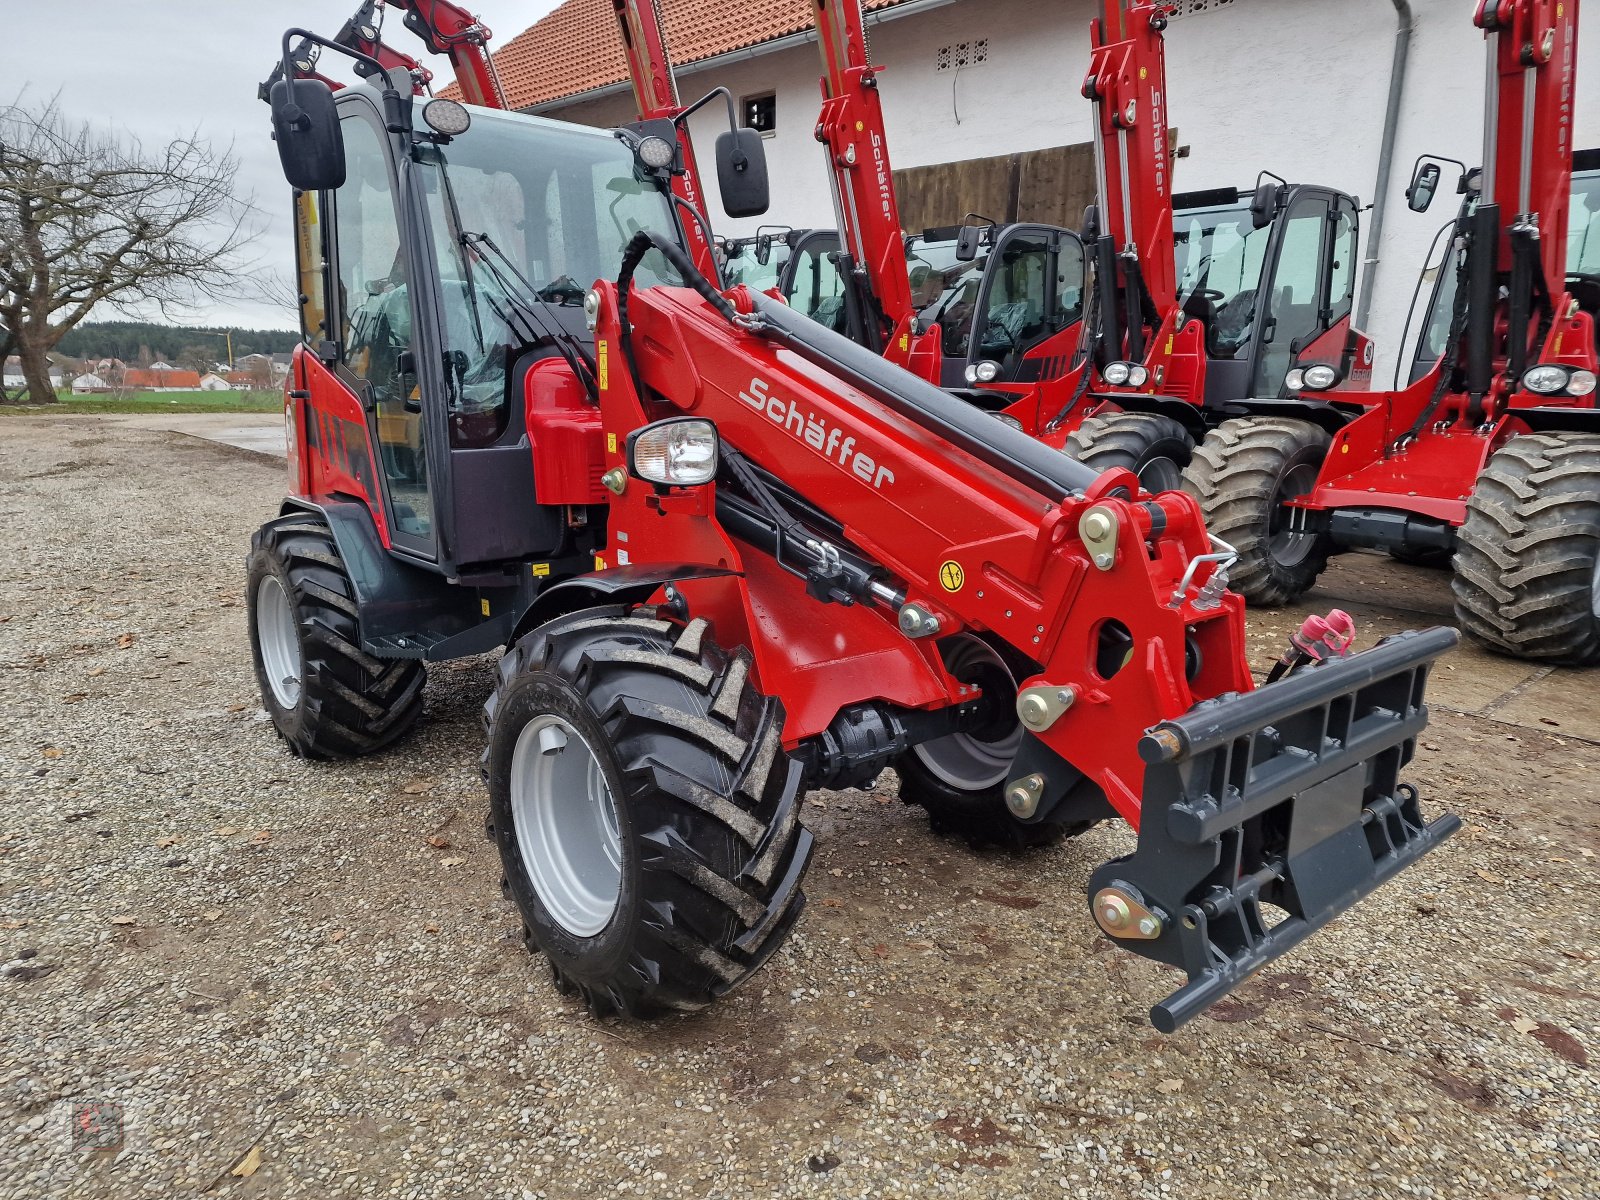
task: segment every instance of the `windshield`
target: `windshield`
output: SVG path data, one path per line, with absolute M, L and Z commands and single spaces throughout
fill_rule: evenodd
M 953 239 L 930 241 L 917 238 L 908 249 L 907 262 L 914 304 L 922 322 L 927 325 L 938 324 L 942 329 L 946 353 L 965 359 L 968 351 L 972 310 L 976 302 L 990 248 L 984 247 L 976 259 L 963 262 L 956 259 L 957 242 Z
M 1255 321 L 1258 291 L 1272 226 L 1255 227 L 1247 204 L 1240 204 L 1175 212 L 1174 227 L 1179 299 L 1185 311 L 1201 319 L 1207 328 L 1208 352 L 1212 358 L 1232 358 L 1247 343 Z
M 1567 269 L 1568 274 L 1600 275 L 1600 170 L 1573 174 L 1572 184 L 1572 205 L 1569 224 Z
M 593 282 L 618 276 L 624 247 L 635 234 L 646 229 L 677 237 L 672 206 L 655 182 L 637 178 L 633 153 L 612 135 L 522 115 L 474 108 L 472 129 L 443 147 L 419 149 L 418 158 L 439 267 L 453 412 L 482 412 L 506 404 L 508 372 L 516 350 L 550 320 L 530 322 L 526 312 L 544 304 L 579 307 Z M 649 252 L 636 275 L 637 286 L 681 282 L 657 251 Z

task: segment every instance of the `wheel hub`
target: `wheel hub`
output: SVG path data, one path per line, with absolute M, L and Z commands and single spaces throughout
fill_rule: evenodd
M 1023 730 L 1015 715 L 1016 682 L 1012 673 L 994 649 L 977 637 L 966 635 L 951 640 L 943 649 L 946 667 L 958 681 L 979 684 L 987 703 L 979 727 L 915 745 L 912 752 L 933 775 L 952 787 L 977 792 L 1004 782 L 1021 745 Z
M 281 708 L 292 711 L 298 704 L 302 693 L 303 658 L 293 605 L 281 581 L 269 573 L 260 583 L 257 590 L 255 614 L 256 630 L 263 670 L 274 698 Z
M 510 775 L 511 807 L 521 861 L 545 910 L 566 932 L 579 937 L 594 937 L 607 927 L 619 905 L 622 880 L 622 846 L 616 804 L 598 757 L 576 728 L 557 714 L 545 713 L 534 717 L 522 730 L 513 751 Z

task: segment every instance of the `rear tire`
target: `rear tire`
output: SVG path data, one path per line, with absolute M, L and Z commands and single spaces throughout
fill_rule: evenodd
M 1239 555 L 1230 577 L 1230 587 L 1255 605 L 1274 606 L 1290 603 L 1310 588 L 1325 568 L 1333 544 L 1321 530 L 1292 531 L 1286 501 L 1311 491 L 1331 443 L 1330 434 L 1310 422 L 1275 418 L 1242 418 L 1225 421 L 1205 437 L 1184 475 L 1185 488 L 1200 501 L 1208 532 L 1233 546 Z
M 501 659 L 497 689 L 484 709 L 488 741 L 484 762 L 490 793 L 489 831 L 501 854 L 504 892 L 521 911 L 526 945 L 547 955 L 558 990 L 581 996 L 595 1014 L 641 1017 L 702 1008 L 746 979 L 783 943 L 804 907 L 803 878 L 812 850 L 812 835 L 799 822 L 802 769 L 782 749 L 783 706 L 751 685 L 748 653 L 728 654 L 713 644 L 705 619 L 679 623 L 616 607 L 584 610 L 549 622 L 520 639 Z M 600 816 L 585 816 L 570 787 L 545 784 L 581 779 Z M 587 757 L 565 774 L 541 764 L 576 753 Z M 561 730 L 554 746 L 529 741 L 551 727 Z
M 422 711 L 426 673 L 421 661 L 377 658 L 361 649 L 356 594 L 327 523 L 314 513 L 294 513 L 267 523 L 255 534 L 247 564 L 247 611 L 254 667 L 263 702 L 278 733 L 297 756 L 321 760 L 359 756 L 381 750 L 409 730 Z
M 1600 436 L 1577 434 L 1533 434 L 1514 437 L 1490 457 L 1469 500 L 1465 522 L 1459 531 L 1453 588 L 1457 620 L 1469 636 L 1491 651 L 1525 659 L 1579 666 L 1600 661 Z
M 1120 412 L 1088 418 L 1067 436 L 1066 451 L 1071 457 L 1099 471 L 1120 468 L 1131 470 L 1138 476 L 1145 491 L 1153 493 L 1179 489 L 1196 447 L 1183 424 L 1172 418 L 1155 414 Z

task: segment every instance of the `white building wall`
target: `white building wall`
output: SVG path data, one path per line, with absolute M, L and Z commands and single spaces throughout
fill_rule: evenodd
M 1238 0 L 1172 21 L 1167 32 L 1169 118 L 1188 154 L 1174 168 L 1178 190 L 1251 185 L 1262 168 L 1296 181 L 1329 184 L 1372 202 L 1396 27 L 1393 0 Z M 935 10 L 870 26 L 894 167 L 912 167 L 1087 141 L 1092 137 L 1089 105 L 1078 93 L 1088 62 L 1088 21 L 1099 12 L 1099 0 L 1067 0 L 1046 6 L 1034 0 L 964 0 Z M 1415 159 L 1422 152 L 1446 155 L 1475 165 L 1481 157 L 1485 41 L 1472 24 L 1472 0 L 1410 0 L 1416 23 L 1396 145 L 1389 203 L 1368 329 L 1379 345 L 1376 379 L 1387 383 L 1423 257 L 1437 229 L 1454 214 L 1454 196 L 1446 191 L 1424 216 L 1409 212 L 1402 197 Z M 820 103 L 820 57 L 813 43 L 711 69 L 679 71 L 680 91 L 689 100 L 720 84 L 739 97 L 772 90 L 777 96 L 777 132 L 766 141 L 774 191 L 770 220 L 798 226 L 835 224 L 828 180 L 813 130 Z M 1591 2 L 1579 46 L 1576 145 L 1600 146 L 1600 11 Z M 761 220 L 727 220 L 716 205 L 710 146 L 726 120 L 721 107 L 708 107 L 691 119 L 719 233 L 752 233 Z M 631 92 L 625 91 L 548 114 L 599 126 L 632 120 Z M 987 37 L 988 62 L 955 73 L 935 70 L 940 46 Z

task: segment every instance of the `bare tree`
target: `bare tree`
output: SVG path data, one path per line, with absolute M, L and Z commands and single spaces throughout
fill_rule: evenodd
M 67 119 L 56 100 L 26 108 L 19 99 L 0 109 L 0 331 L 20 358 L 28 396 L 33 403 L 55 402 L 47 357 L 62 336 L 100 304 L 124 311 L 133 306 L 158 309 L 164 315 L 238 293 L 250 277 L 241 252 L 255 239 L 252 207 L 235 196 L 236 159 L 194 134 L 149 151 L 137 141 Z

